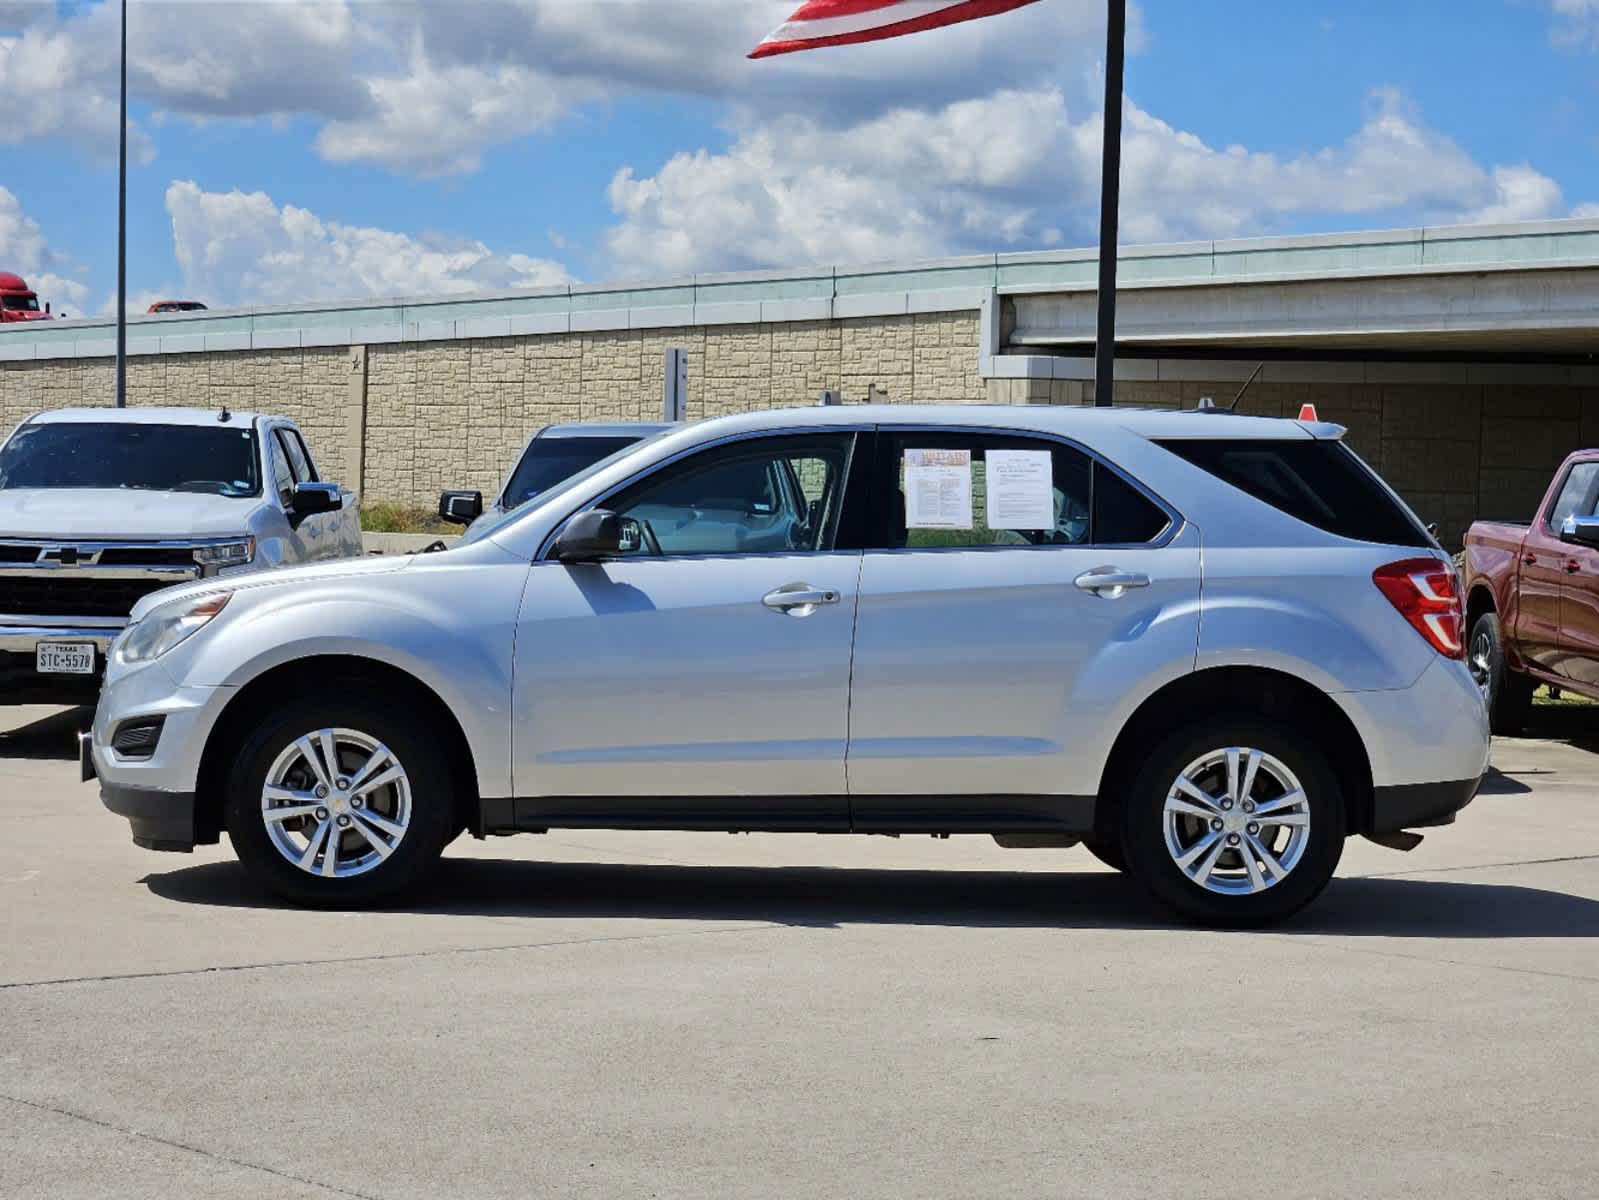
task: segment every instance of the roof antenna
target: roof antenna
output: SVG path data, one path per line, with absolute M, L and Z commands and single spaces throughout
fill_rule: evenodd
M 1227 411 L 1231 412 L 1236 411 L 1237 405 L 1254 381 L 1262 373 L 1265 364 L 1262 360 L 1257 366 L 1229 405 Z
M 232 415 L 224 402 L 217 419 L 221 423 L 229 423 L 232 419 Z

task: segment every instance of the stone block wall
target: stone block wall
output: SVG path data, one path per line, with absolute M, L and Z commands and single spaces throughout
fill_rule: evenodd
M 812 402 L 823 389 L 840 389 L 854 401 L 875 384 L 893 400 L 982 401 L 986 391 L 977 374 L 977 315 L 958 313 L 774 324 L 711 326 L 377 345 L 367 347 L 364 366 L 354 347 L 137 357 L 129 361 L 129 402 L 272 412 L 299 421 L 325 476 L 359 488 L 364 498 L 431 507 L 444 487 L 497 488 L 526 438 L 543 425 L 560 422 L 659 420 L 665 349 L 684 348 L 690 355 L 689 419 Z M 38 409 L 111 404 L 114 383 L 111 359 L 0 362 L 0 424 L 6 431 Z M 355 412 L 362 391 L 351 389 L 351 373 L 365 371 L 365 413 Z M 364 463 L 362 480 L 353 478 L 356 462 Z
M 659 420 L 664 350 L 682 347 L 690 353 L 689 419 L 811 402 L 823 389 L 842 389 L 848 401 L 859 401 L 874 384 L 895 401 L 1091 404 L 1092 384 L 1063 380 L 981 380 L 977 374 L 978 314 L 969 312 L 773 324 L 711 326 L 395 344 L 349 347 L 134 357 L 129 364 L 129 402 L 277 412 L 300 421 L 325 476 L 358 488 L 367 501 L 394 501 L 431 508 L 443 487 L 497 488 L 526 437 L 549 422 Z M 1348 426 L 1350 441 L 1454 547 L 1477 517 L 1529 518 L 1558 462 L 1574 448 L 1599 445 L 1599 387 L 1340 383 L 1256 384 L 1247 391 L 1240 411 L 1290 417 L 1312 402 L 1322 417 Z M 0 362 L 0 432 L 38 409 L 111 403 L 114 385 L 110 359 Z M 1192 408 L 1206 394 L 1225 404 L 1238 391 L 1236 382 L 1125 382 L 1117 387 L 1118 404 Z

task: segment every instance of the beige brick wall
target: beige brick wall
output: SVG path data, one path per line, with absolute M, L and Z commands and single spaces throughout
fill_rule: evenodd
M 849 399 L 860 400 L 874 383 L 894 401 L 981 401 L 986 393 L 977 373 L 977 314 L 961 313 L 796 323 L 678 328 L 370 346 L 367 351 L 364 480 L 351 477 L 357 454 L 351 442 L 352 349 L 341 348 L 137 357 L 129 361 L 129 403 L 231 408 L 285 414 L 301 423 L 324 475 L 361 490 L 364 498 L 431 506 L 443 487 L 497 488 L 522 443 L 535 429 L 554 422 L 657 420 L 661 414 L 663 351 L 681 347 L 690 353 L 689 419 L 812 402 L 819 391 L 842 388 Z M 0 364 L 0 422 L 7 431 L 32 410 L 111 403 L 114 384 L 111 360 L 58 360 Z
M 361 489 L 364 498 L 431 506 L 442 487 L 497 488 L 521 444 L 534 430 L 552 422 L 659 419 L 664 350 L 678 346 L 690 352 L 689 418 L 813 402 L 818 391 L 840 388 L 855 402 L 875 383 L 894 402 L 1091 403 L 1092 385 L 1062 380 L 981 380 L 976 373 L 977 315 L 957 313 L 794 323 L 681 328 L 371 346 L 366 363 L 365 479 L 353 479 L 352 351 L 346 347 L 134 358 L 129 363 L 129 401 L 280 412 L 301 422 L 325 475 Z M 1453 545 L 1477 516 L 1528 517 L 1561 458 L 1574 448 L 1599 444 L 1599 388 L 1256 383 L 1245 396 L 1241 411 L 1284 417 L 1313 402 L 1323 417 L 1349 426 L 1349 440 Z M 7 430 L 28 413 L 44 408 L 110 403 L 114 381 L 110 359 L 0 363 L 0 425 Z M 1205 394 L 1227 403 L 1237 383 L 1120 383 L 1118 404 L 1192 407 Z

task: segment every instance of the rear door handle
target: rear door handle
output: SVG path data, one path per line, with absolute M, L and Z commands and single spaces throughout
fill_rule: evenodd
M 770 592 L 763 597 L 762 603 L 772 610 L 795 616 L 807 616 L 819 606 L 839 603 L 841 593 L 828 589 L 818 589 L 806 584 L 789 584 Z
M 1151 581 L 1147 575 L 1122 570 L 1111 565 L 1093 569 L 1078 576 L 1074 581 L 1075 587 L 1109 599 L 1120 598 L 1127 590 L 1148 587 Z

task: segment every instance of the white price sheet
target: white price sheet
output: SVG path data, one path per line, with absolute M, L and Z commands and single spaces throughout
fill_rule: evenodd
M 985 453 L 987 504 L 987 524 L 991 529 L 1016 531 L 1053 530 L 1056 525 L 1051 452 L 1047 450 L 990 450 Z
M 904 453 L 904 479 L 907 529 L 947 529 L 970 530 L 973 525 L 971 451 L 967 450 L 906 449 Z

